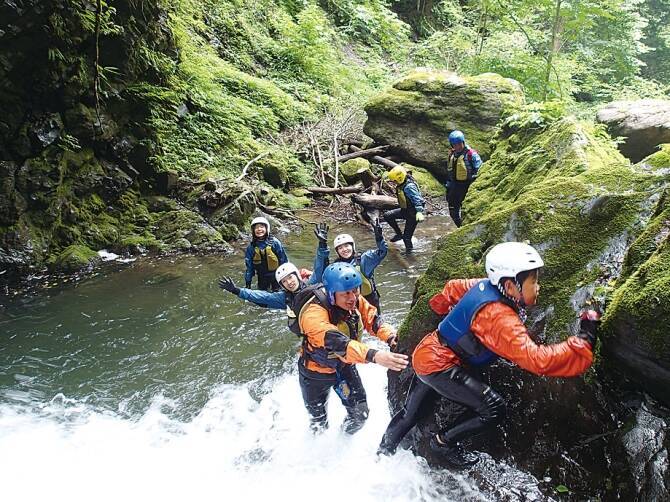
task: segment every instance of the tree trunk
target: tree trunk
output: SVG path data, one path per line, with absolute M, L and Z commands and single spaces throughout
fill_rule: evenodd
M 310 192 L 314 194 L 328 194 L 337 195 L 357 193 L 365 189 L 365 187 L 359 184 L 351 186 L 337 188 L 323 187 L 307 187 L 306 189 Z
M 559 35 L 561 20 L 560 10 L 561 8 L 562 0 L 556 0 L 555 10 L 551 37 L 547 59 L 547 64 L 545 72 L 544 85 L 544 99 L 546 102 L 549 88 L 549 82 L 552 69 L 554 55 L 558 53 L 559 47 Z M 557 73 L 557 79 L 559 78 Z
M 395 167 L 399 164 L 383 157 L 374 155 L 369 160 L 376 163 L 383 165 L 386 167 L 391 168 Z M 358 152 L 362 150 L 354 145 L 350 145 L 349 149 L 354 152 Z
M 342 163 L 355 158 L 372 156 L 375 154 L 380 153 L 389 147 L 387 145 L 375 147 L 370 149 L 362 150 L 360 148 L 352 153 L 349 153 L 338 157 L 338 162 Z
M 399 207 L 396 197 L 393 197 L 382 195 L 357 194 L 352 196 L 352 200 L 356 203 L 368 208 L 383 210 L 387 210 L 394 209 Z

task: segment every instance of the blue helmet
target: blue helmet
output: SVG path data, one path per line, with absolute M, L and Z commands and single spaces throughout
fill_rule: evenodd
M 337 292 L 349 291 L 362 286 L 362 277 L 358 270 L 348 263 L 337 262 L 330 265 L 324 270 L 322 277 L 322 281 L 329 297 L 329 301 L 334 305 L 334 294 Z
M 455 130 L 450 133 L 448 137 L 450 145 L 454 145 L 458 143 L 465 143 L 465 138 L 463 132 L 459 130 Z

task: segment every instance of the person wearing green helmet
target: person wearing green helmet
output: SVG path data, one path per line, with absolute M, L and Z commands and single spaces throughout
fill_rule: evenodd
M 424 201 L 417 183 L 408 171 L 402 166 L 395 166 L 387 174 L 389 180 L 396 183 L 396 195 L 398 199 L 399 208 L 390 211 L 386 211 L 383 216 L 385 220 L 396 233 L 390 240 L 392 242 L 403 240 L 405 248 L 408 252 L 413 249 L 412 238 L 418 222 L 424 221 L 425 217 Z M 399 219 L 405 219 L 405 226 L 402 233 L 397 221 Z
M 471 183 L 476 179 L 479 169 L 482 165 L 482 161 L 477 151 L 469 147 L 465 142 L 465 136 L 460 130 L 455 130 L 450 133 L 448 138 L 452 149 L 451 150 L 447 163 L 446 199 L 448 203 L 450 216 L 458 228 L 462 225 L 461 207 Z

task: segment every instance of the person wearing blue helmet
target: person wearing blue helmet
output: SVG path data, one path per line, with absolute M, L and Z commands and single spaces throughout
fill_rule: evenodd
M 447 163 L 446 199 L 448 203 L 450 216 L 458 228 L 462 225 L 461 207 L 470 185 L 477 177 L 482 161 L 477 151 L 471 148 L 466 144 L 464 134 L 459 130 L 455 130 L 450 133 L 448 139 L 452 148 Z
M 359 293 L 363 281 L 360 272 L 350 264 L 340 262 L 329 265 L 323 272 L 323 284 L 309 286 L 298 293 L 294 305 L 293 311 L 296 321 L 290 328 L 303 339 L 299 365 L 299 379 L 303 400 L 310 417 L 312 430 L 319 431 L 328 426 L 326 407 L 330 390 L 334 389 L 347 411 L 347 416 L 342 426 L 344 433 L 353 434 L 364 425 L 369 413 L 365 390 L 355 365 L 361 363 L 375 363 L 395 371 L 403 370 L 408 364 L 407 355 L 373 349 L 361 341 L 364 330 L 385 342 L 393 349 L 397 343 L 397 334 L 393 327 L 383 322 L 376 309 Z

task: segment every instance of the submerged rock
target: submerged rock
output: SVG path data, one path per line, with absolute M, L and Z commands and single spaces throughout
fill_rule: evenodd
M 392 145 L 392 149 L 410 162 L 426 167 L 440 180 L 444 179 L 443 161 L 447 159 L 449 150 L 448 134 L 455 129 L 461 129 L 465 134 L 467 143 L 474 148 L 486 159 L 491 151 L 490 143 L 500 121 L 522 105 L 525 99 L 518 82 L 490 72 L 472 77 L 462 77 L 450 72 L 417 69 L 397 82 L 390 88 L 368 102 L 365 108 L 368 118 L 363 131 L 378 143 Z
M 600 109 L 597 114 L 597 120 L 605 124 L 610 134 L 614 137 L 624 137 L 624 142 L 619 145 L 621 153 L 634 162 L 638 162 L 655 151 L 657 146 L 664 143 L 670 143 L 670 100 L 650 99 L 629 101 L 616 101 L 608 104 Z

